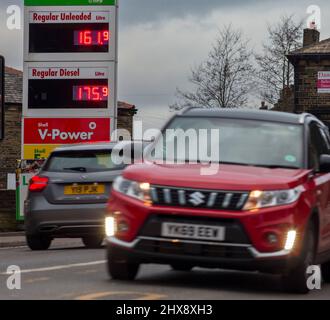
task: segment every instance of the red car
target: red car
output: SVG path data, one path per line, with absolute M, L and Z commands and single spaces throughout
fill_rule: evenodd
M 292 292 L 308 293 L 309 266 L 322 265 L 323 281 L 330 281 L 330 140 L 327 126 L 310 114 L 299 115 L 286 113 L 265 111 L 189 109 L 171 119 L 158 139 L 149 147 L 145 162 L 128 167 L 114 183 L 109 203 L 106 221 L 108 268 L 111 278 L 126 280 L 136 278 L 140 264 L 148 263 L 169 264 L 174 270 L 188 271 L 195 267 L 201 267 L 257 271 L 282 275 L 283 283 L 286 289 Z M 169 131 L 187 132 L 191 128 L 211 131 L 218 128 L 219 157 L 210 160 L 212 164 L 218 164 L 218 170 L 212 173 L 203 174 L 207 158 L 181 159 L 182 149 L 173 153 L 171 158 L 178 161 L 167 164 L 165 154 L 172 137 L 163 139 Z M 215 144 L 205 134 L 198 136 L 199 148 L 214 148 Z

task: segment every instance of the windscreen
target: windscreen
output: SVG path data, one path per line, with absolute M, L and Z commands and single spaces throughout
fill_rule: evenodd
M 236 119 L 210 118 L 184 117 L 177 117 L 171 122 L 155 145 L 151 154 L 154 155 L 154 159 L 178 162 L 214 162 L 235 164 L 276 167 L 299 168 L 303 167 L 303 126 L 299 125 L 264 121 Z

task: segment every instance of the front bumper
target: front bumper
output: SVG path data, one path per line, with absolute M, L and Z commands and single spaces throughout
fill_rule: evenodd
M 220 243 L 209 242 L 145 237 L 141 236 L 129 243 L 122 241 L 114 237 L 107 237 L 107 244 L 109 259 L 116 259 L 128 261 L 133 261 L 136 263 L 146 263 L 169 264 L 182 263 L 200 267 L 230 269 L 267 272 L 272 273 L 282 273 L 291 268 L 298 262 L 296 258 L 292 257 L 290 251 L 283 250 L 271 253 L 262 253 L 257 251 L 252 245 L 244 244 Z
M 267 208 L 249 212 L 241 211 L 210 210 L 206 209 L 156 206 L 145 205 L 140 201 L 133 199 L 113 191 L 109 204 L 108 215 L 115 217 L 116 223 L 126 225 L 126 231 L 116 233 L 116 237 L 107 239 L 109 252 L 125 258 L 146 263 L 155 263 L 170 264 L 176 261 L 184 261 L 198 266 L 267 271 L 279 273 L 284 269 L 294 267 L 299 261 L 302 241 L 309 216 L 311 211 L 308 205 L 303 199 L 293 204 L 281 207 Z M 161 235 L 160 227 L 163 222 L 178 222 L 190 224 L 213 225 L 225 226 L 226 230 L 226 236 L 223 242 L 189 241 L 190 240 L 170 239 Z M 289 230 L 295 230 L 297 235 L 296 243 L 292 251 L 283 250 Z M 271 243 L 266 239 L 269 234 L 277 235 L 278 239 L 277 243 Z

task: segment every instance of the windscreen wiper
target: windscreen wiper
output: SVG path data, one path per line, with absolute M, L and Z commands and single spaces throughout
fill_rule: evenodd
M 294 166 L 278 165 L 260 165 L 260 166 L 272 169 L 278 169 L 276 168 L 282 169 L 280 168 L 287 169 L 299 169 L 299 168 Z
M 243 163 L 229 162 L 219 162 L 219 164 L 231 165 L 246 166 L 255 166 L 252 164 Z
M 276 165 L 271 165 L 253 164 L 244 163 L 226 162 L 220 162 L 220 164 L 237 165 L 244 166 L 257 167 L 261 167 L 273 169 L 281 168 L 288 169 L 299 169 L 299 168 L 294 166 Z

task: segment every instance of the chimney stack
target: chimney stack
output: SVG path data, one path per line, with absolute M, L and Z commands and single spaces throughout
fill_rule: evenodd
M 315 27 L 313 28 L 304 29 L 303 43 L 303 47 L 309 46 L 315 44 L 317 44 L 320 40 L 320 33 Z

